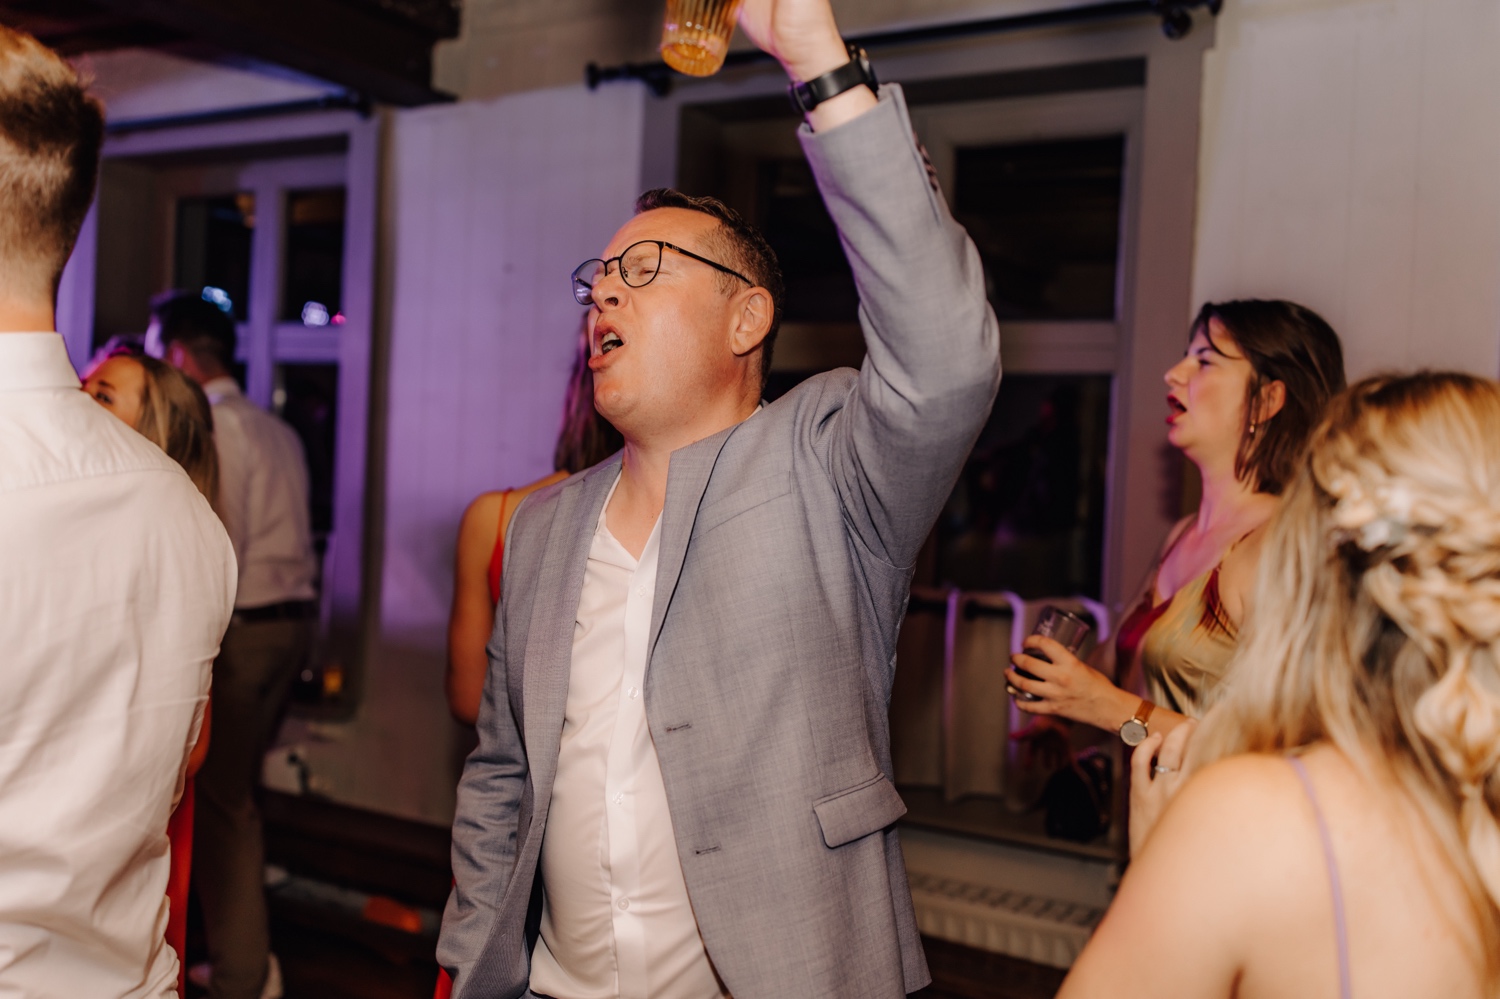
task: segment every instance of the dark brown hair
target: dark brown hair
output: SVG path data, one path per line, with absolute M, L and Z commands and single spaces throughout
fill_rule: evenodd
M 1253 371 L 1247 387 L 1245 418 L 1235 464 L 1235 475 L 1261 492 L 1278 496 L 1296 471 L 1311 434 L 1322 419 L 1329 400 L 1346 386 L 1341 345 L 1332 327 L 1314 311 L 1295 303 L 1277 300 L 1238 300 L 1204 304 L 1191 326 L 1190 336 L 1202 332 L 1215 352 L 1222 353 L 1209 334 L 1209 322 L 1215 319 L 1249 362 Z M 1281 410 L 1270 419 L 1260 419 L 1257 402 L 1264 387 L 1277 380 L 1285 385 L 1285 401 Z
M 703 213 L 717 220 L 720 226 L 708 237 L 712 252 L 721 257 L 719 262 L 742 273 L 772 294 L 773 312 L 770 328 L 761 344 L 761 370 L 762 392 L 768 378 L 775 341 L 780 325 L 784 300 L 784 281 L 775 252 L 761 232 L 738 213 L 716 198 L 690 196 L 670 188 L 657 188 L 645 192 L 636 200 L 636 214 L 663 208 L 679 208 Z M 727 274 L 719 273 L 720 288 L 729 295 L 739 288 L 738 280 Z
M 0 25 L 0 261 L 0 290 L 23 297 L 55 299 L 58 284 L 94 195 L 103 136 L 104 110 L 98 101 L 89 95 L 76 70 L 29 35 Z
M 588 365 L 590 351 L 587 336 L 586 317 L 580 334 L 564 401 L 563 419 L 554 454 L 554 470 L 576 473 L 599 463 L 624 446 L 623 436 L 595 410 L 593 395 L 594 389 L 592 372 Z
M 176 343 L 193 356 L 201 366 L 211 368 L 215 366 L 226 373 L 233 371 L 237 342 L 237 335 L 233 320 L 218 306 L 203 299 L 201 294 L 182 290 L 172 290 L 156 295 L 151 302 L 152 317 L 159 324 L 162 347 Z

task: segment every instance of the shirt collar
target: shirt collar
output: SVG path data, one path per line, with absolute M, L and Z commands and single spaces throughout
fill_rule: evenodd
M 242 392 L 238 384 L 232 377 L 222 376 L 210 380 L 201 386 L 211 404 L 217 404 L 226 398 L 242 396 Z
M 63 338 L 55 332 L 15 333 L 0 333 L 0 392 L 10 392 L 53 389 L 80 389 L 80 381 L 70 362 Z

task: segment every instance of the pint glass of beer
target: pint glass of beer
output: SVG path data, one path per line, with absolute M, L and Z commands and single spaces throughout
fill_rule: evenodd
M 661 57 L 670 67 L 688 75 L 707 76 L 717 72 L 723 65 L 743 0 L 667 0 L 663 37 L 660 48 Z

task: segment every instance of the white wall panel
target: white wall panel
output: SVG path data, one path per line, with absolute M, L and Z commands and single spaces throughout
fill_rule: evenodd
M 343 802 L 434 822 L 449 822 L 457 776 L 459 732 L 448 716 L 441 680 L 455 536 L 463 507 L 481 491 L 526 483 L 549 472 L 562 398 L 582 311 L 571 299 L 567 275 L 580 260 L 597 254 L 631 211 L 638 188 L 643 88 L 618 86 L 594 93 L 575 87 L 394 114 L 387 167 L 390 324 L 384 538 L 380 633 L 366 657 L 365 686 L 357 718 L 344 725 L 289 725 L 283 740 L 303 741 L 316 787 Z
M 1449 366 L 1495 376 L 1500 367 L 1500 110 L 1500 7 L 1489 0 L 1243 0 L 1224 6 L 1216 48 L 1206 57 L 1195 279 L 1196 300 L 1249 296 L 1294 298 L 1321 311 L 1345 340 L 1351 376 L 1391 367 Z

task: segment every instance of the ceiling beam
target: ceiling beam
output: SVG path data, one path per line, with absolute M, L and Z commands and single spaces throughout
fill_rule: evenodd
M 375 100 L 409 107 L 453 99 L 431 87 L 432 46 L 439 38 L 413 20 L 379 8 L 383 0 L 355 2 L 348 0 L 91 0 L 97 6 L 232 53 L 283 66 L 344 86 Z M 431 6 L 414 0 L 407 0 L 416 7 Z

